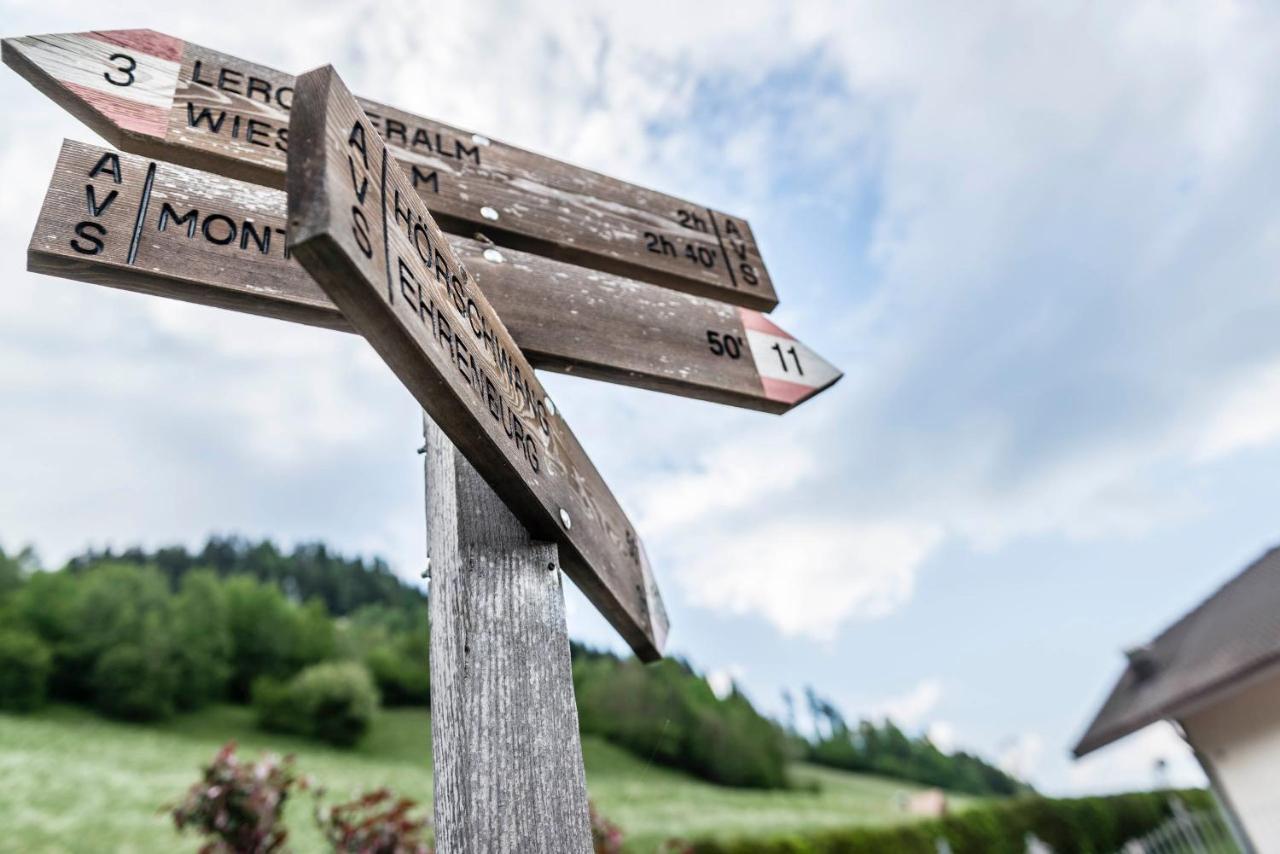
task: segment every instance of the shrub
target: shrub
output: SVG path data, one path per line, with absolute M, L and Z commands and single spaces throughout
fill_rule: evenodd
M 52 668 L 52 655 L 47 646 L 33 633 L 16 629 L 0 630 L 0 709 L 18 712 L 33 711 L 45 702 L 48 681 Z
M 409 812 L 418 804 L 406 798 L 398 798 L 390 791 L 384 788 L 366 794 L 354 800 L 328 808 L 317 807 L 315 817 L 322 833 L 335 852 L 355 854 L 426 854 L 432 850 L 425 837 L 429 822 L 425 817 L 413 818 Z
M 377 692 L 367 671 L 362 665 L 350 662 L 317 664 L 301 672 L 289 682 L 282 684 L 267 679 L 254 684 L 254 704 L 258 713 L 259 725 L 268 730 L 296 734 L 318 739 L 339 746 L 352 746 L 367 732 L 379 703 Z
M 430 627 L 424 608 L 398 608 L 376 605 L 367 605 L 339 623 L 338 656 L 363 661 L 373 677 L 385 705 L 430 705 L 429 639 Z
M 116 717 L 140 721 L 161 719 L 173 714 L 176 674 L 170 661 L 133 643 L 125 643 L 108 650 L 98 658 L 93 668 L 92 679 L 95 707 L 104 713 Z
M 621 854 L 624 840 L 621 828 L 598 812 L 593 804 L 589 804 L 589 814 L 594 854 Z
M 1128 841 L 1153 830 L 1171 816 L 1171 792 L 1146 792 L 1104 797 L 1057 799 L 1029 796 L 971 809 L 942 819 L 884 828 L 857 828 L 773 837 L 736 840 L 700 840 L 687 844 L 687 850 L 699 854 L 907 854 L 936 854 L 938 839 L 946 839 L 952 854 L 993 854 L 1025 851 L 1027 833 L 1033 834 L 1055 851 L 1102 852 L 1119 850 Z M 1192 810 L 1214 809 L 1213 802 L 1206 790 L 1177 791 L 1176 796 Z
M 170 593 L 163 578 L 154 569 L 129 565 L 105 564 L 73 577 L 75 591 L 73 619 L 65 645 L 68 687 L 91 699 L 95 707 L 108 715 L 141 720 L 160 718 L 172 713 L 177 683 L 173 654 Z
M 287 836 L 282 819 L 285 804 L 292 788 L 300 782 L 294 770 L 292 756 L 281 761 L 270 754 L 255 763 L 241 763 L 235 755 L 235 742 L 228 742 L 203 770 L 202 779 L 190 788 L 183 802 L 172 809 L 172 818 L 179 832 L 191 829 L 209 840 L 201 849 L 201 854 L 217 852 L 244 852 L 248 854 L 265 854 L 282 849 Z M 301 781 L 300 788 L 306 788 L 306 781 Z
M 430 674 L 425 649 L 417 658 L 391 644 L 386 644 L 371 651 L 365 658 L 365 662 L 376 683 L 384 703 L 389 706 L 404 705 L 428 705 L 430 700 Z

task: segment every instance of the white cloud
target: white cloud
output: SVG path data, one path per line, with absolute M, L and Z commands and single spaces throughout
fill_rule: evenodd
M 956 748 L 956 737 L 954 725 L 947 721 L 937 720 L 931 723 L 927 730 L 927 735 L 931 742 L 940 750 L 945 753 L 951 753 Z
M 706 680 L 716 697 L 722 700 L 727 698 L 731 694 L 735 684 L 743 679 L 746 673 L 745 668 L 737 664 L 715 669 L 707 673 Z
M 1043 738 L 1036 732 L 1024 732 L 1005 741 L 998 749 L 996 764 L 1007 773 L 1019 779 L 1031 779 L 1035 773 L 1044 747 Z
M 1206 780 L 1190 748 L 1169 722 L 1159 722 L 1143 729 L 1074 763 L 1068 770 L 1069 787 L 1078 793 L 1105 793 L 1162 786 L 1179 787 L 1206 786 Z
M 1280 435 L 1280 360 L 1263 366 L 1238 378 L 1232 387 L 1225 389 L 1216 411 L 1208 413 L 1196 450 L 1197 459 L 1207 462 L 1244 450 L 1272 444 Z
M 773 442 L 754 437 L 751 442 L 727 442 L 710 447 L 695 467 L 653 479 L 639 492 L 640 510 L 638 524 L 653 537 L 700 528 L 726 518 L 774 510 L 777 496 L 788 494 L 814 476 L 818 467 L 812 451 L 782 437 Z
M 936 678 L 926 678 L 917 683 L 912 689 L 903 694 L 882 700 L 871 707 L 871 717 L 876 718 L 887 718 L 905 730 L 914 731 L 922 727 L 930 714 L 935 710 L 944 695 L 941 681 Z M 950 732 L 949 725 L 942 723 L 941 725 L 944 735 Z M 930 728 L 931 736 L 934 729 Z
M 677 541 L 689 544 L 689 556 L 684 560 L 676 580 L 692 604 L 738 614 L 760 614 L 786 635 L 831 640 L 846 619 L 884 617 L 910 598 L 914 586 L 915 570 L 938 541 L 936 530 L 892 521 L 858 521 L 831 516 L 819 519 L 794 518 L 756 524 L 746 531 L 714 532 Z

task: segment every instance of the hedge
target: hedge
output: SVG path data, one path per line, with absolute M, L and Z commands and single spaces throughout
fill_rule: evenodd
M 49 649 L 35 634 L 15 629 L 0 629 L 0 710 L 23 712 L 33 711 L 43 705 L 46 695 L 47 685 L 52 667 L 52 658 Z
M 328 662 L 308 667 L 287 683 L 278 683 L 265 678 L 255 683 L 253 694 L 259 724 L 264 730 L 302 735 L 343 747 L 352 746 L 368 732 L 379 705 L 379 698 L 372 679 L 363 665 L 353 662 Z
M 1171 816 L 1170 799 L 1177 796 L 1192 811 L 1215 808 L 1206 790 L 1185 790 L 1174 792 L 1152 792 L 1072 799 L 1053 799 L 1029 796 L 970 809 L 945 818 L 885 828 L 857 828 L 763 838 L 723 840 L 698 840 L 687 845 L 690 854 L 937 854 L 937 839 L 945 837 L 953 854 L 1025 854 L 1027 834 L 1032 834 L 1055 851 L 1094 854 L 1119 850 L 1126 842 L 1155 829 Z

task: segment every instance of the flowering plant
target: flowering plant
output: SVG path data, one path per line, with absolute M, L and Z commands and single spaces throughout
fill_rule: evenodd
M 409 813 L 417 804 L 410 799 L 397 797 L 388 789 L 380 788 L 348 802 L 325 808 L 317 804 L 316 821 L 333 850 L 345 854 L 428 854 L 432 850 L 423 836 L 430 822 L 425 818 L 414 818 Z
M 189 789 L 183 802 L 172 809 L 173 820 L 180 833 L 190 828 L 210 840 L 200 848 L 201 854 L 222 854 L 229 851 L 238 854 L 268 854 L 282 849 L 288 834 L 282 823 L 282 813 L 291 789 L 296 786 L 305 789 L 308 783 L 296 774 L 291 756 L 282 759 L 270 753 L 256 762 L 242 762 L 237 758 L 235 741 L 229 741 L 219 751 L 212 762 L 203 769 L 202 779 Z

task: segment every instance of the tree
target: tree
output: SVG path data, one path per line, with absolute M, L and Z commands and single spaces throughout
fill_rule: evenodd
M 93 568 L 80 579 L 74 630 L 68 646 L 72 660 L 82 669 L 94 706 L 107 714 L 132 719 L 156 719 L 172 714 L 179 675 L 175 664 L 169 592 L 164 580 L 155 568 L 124 564 L 108 564 Z
M 291 659 L 291 669 L 298 670 L 334 657 L 336 645 L 333 621 L 323 601 L 318 598 L 312 598 L 300 607 L 294 609 L 293 631 L 294 635 Z
M 52 656 L 52 669 L 49 680 L 49 692 L 56 697 L 72 700 L 86 699 L 88 692 L 83 666 L 76 658 L 73 648 L 73 639 L 77 628 L 80 588 L 75 579 L 63 572 L 37 572 L 29 576 L 13 595 L 9 604 L 15 625 L 25 627 L 37 635 L 47 646 Z
M 249 699 L 253 682 L 260 677 L 283 679 L 295 671 L 295 617 L 279 588 L 274 585 L 264 584 L 250 577 L 240 576 L 227 581 L 224 588 L 228 610 L 228 624 L 232 640 L 230 693 L 235 700 L 244 701 Z
M 32 546 L 27 546 L 15 555 L 7 555 L 4 550 L 0 547 L 0 605 L 13 596 L 22 585 L 26 577 L 39 570 L 39 562 Z
M 32 711 L 43 705 L 46 695 L 47 685 L 52 666 L 52 657 L 48 648 L 34 633 L 14 628 L 0 629 L 0 709 L 19 712 Z
M 808 757 L 812 762 L 853 771 L 869 772 L 978 795 L 1006 795 L 1030 791 L 1030 787 L 975 756 L 961 752 L 949 755 L 942 752 L 925 736 L 909 737 L 890 719 L 879 724 L 863 719 L 851 730 L 833 703 L 820 697 L 810 689 L 807 693 L 810 706 L 818 718 L 827 722 L 827 728 L 817 727 L 812 741 L 808 743 Z
M 212 570 L 206 569 L 188 573 L 182 578 L 180 591 L 174 599 L 173 608 L 174 654 L 177 684 L 177 704 L 180 708 L 193 709 L 225 697 L 231 670 L 233 643 L 229 623 L 229 607 L 223 585 Z

